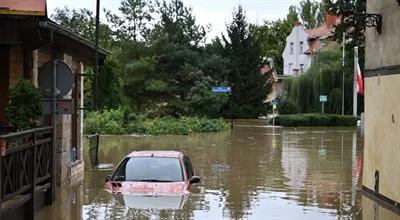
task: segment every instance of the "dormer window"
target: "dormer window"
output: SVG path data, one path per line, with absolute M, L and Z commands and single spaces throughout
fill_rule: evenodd
M 294 52 L 294 43 L 292 42 L 290 42 L 290 54 L 293 54 Z

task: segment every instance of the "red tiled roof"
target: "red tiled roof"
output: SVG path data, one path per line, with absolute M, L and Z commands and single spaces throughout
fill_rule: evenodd
M 25 0 L 21 1 L 11 0 L 0 0 L 0 8 L 1 14 L 16 14 L 27 15 L 31 15 L 33 14 L 29 12 L 34 12 L 38 14 L 43 15 L 45 14 L 45 9 L 46 1 L 44 0 Z
M 326 23 L 316 28 L 312 29 L 306 29 L 305 31 L 308 35 L 309 33 L 309 38 L 314 39 L 324 39 L 333 36 L 334 30 L 335 32 L 335 27 L 333 27 L 341 22 L 341 18 L 339 17 L 334 16 L 330 15 L 327 15 L 326 18 Z
M 323 25 L 314 29 L 306 29 L 305 31 L 308 35 L 309 33 L 309 38 L 313 39 L 318 38 L 324 38 L 328 37 L 333 36 L 334 28 L 332 27 L 328 27 L 328 25 L 326 24 Z

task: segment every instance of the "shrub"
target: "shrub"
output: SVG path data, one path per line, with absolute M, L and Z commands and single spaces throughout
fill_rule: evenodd
M 293 114 L 298 112 L 298 110 L 295 104 L 289 100 L 285 99 L 283 99 L 283 101 L 277 105 L 277 107 L 279 114 L 285 115 L 288 114 Z
M 220 117 L 223 107 L 227 104 L 229 96 L 228 94 L 217 94 L 212 92 L 211 89 L 212 88 L 211 83 L 207 82 L 206 80 L 202 80 L 197 82 L 195 86 L 191 89 L 188 95 L 187 102 L 188 109 L 190 114 L 195 115 L 201 117 L 207 117 L 216 118 Z
M 124 125 L 125 120 L 125 116 L 123 111 L 119 109 L 115 110 L 105 110 L 101 112 L 96 111 L 88 113 L 85 118 L 84 122 L 85 124 L 84 128 L 84 132 L 88 134 L 96 133 L 103 134 L 113 134 L 117 135 L 127 133 Z
M 13 126 L 18 130 L 22 130 L 29 129 L 33 128 L 37 126 L 37 119 L 42 115 L 42 111 L 41 100 L 42 96 L 39 89 L 34 86 L 29 80 L 20 80 L 14 87 L 9 90 L 9 103 L 6 109 L 6 113 L 9 123 Z
M 215 132 L 225 130 L 226 125 L 223 119 L 212 119 L 192 117 L 182 117 L 178 118 L 170 117 L 163 117 L 151 119 L 146 117 L 145 115 L 137 114 L 126 112 L 125 113 L 119 109 L 117 110 L 106 110 L 102 112 L 90 112 L 86 115 L 85 119 L 84 132 L 88 134 L 90 133 L 109 134 L 117 135 L 124 134 L 131 134 L 133 133 L 140 134 L 164 135 L 168 134 L 187 135 L 194 132 Z
M 352 126 L 356 126 L 357 121 L 356 117 L 345 115 L 346 116 L 339 115 L 327 114 L 321 115 L 323 114 L 294 114 L 292 115 L 281 115 L 275 118 L 275 124 L 283 126 L 345 126 L 349 127 Z

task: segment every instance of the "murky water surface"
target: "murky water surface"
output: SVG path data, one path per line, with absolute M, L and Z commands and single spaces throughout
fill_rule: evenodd
M 104 180 L 111 173 L 113 169 L 91 170 L 87 153 L 87 143 L 85 143 L 85 166 L 84 181 L 76 186 L 60 190 L 56 204 L 39 212 L 36 219 L 193 219 L 318 219 L 376 219 L 373 202 L 360 194 L 362 168 L 363 140 L 362 135 L 354 129 L 344 128 L 266 128 L 255 122 L 243 121 L 234 130 L 221 133 L 197 134 L 186 136 L 137 137 L 133 136 L 101 136 L 101 147 L 99 156 L 102 164 L 116 164 L 128 153 L 134 150 L 177 150 L 186 152 L 190 157 L 198 174 L 201 178 L 201 183 L 196 185 L 191 189 L 192 193 L 188 197 L 164 198 L 145 198 L 139 199 L 124 197 L 114 197 L 103 190 Z M 390 212 L 381 219 L 391 219 L 400 220 L 398 216 Z M 367 211 L 362 211 L 363 205 Z

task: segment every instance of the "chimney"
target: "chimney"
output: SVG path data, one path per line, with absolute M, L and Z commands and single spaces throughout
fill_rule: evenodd
M 327 26 L 330 27 L 338 24 L 338 17 L 334 15 L 332 15 L 328 13 L 326 14 L 326 18 L 325 18 Z
M 302 26 L 302 23 L 298 21 L 297 21 L 295 22 L 294 23 L 294 27 L 301 26 Z

